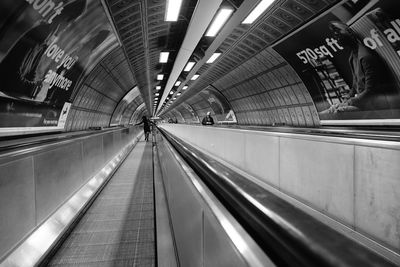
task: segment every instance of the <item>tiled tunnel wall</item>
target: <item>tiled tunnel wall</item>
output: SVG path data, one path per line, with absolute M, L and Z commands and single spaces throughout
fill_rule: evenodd
M 315 127 L 319 125 L 319 118 L 313 102 L 310 95 L 302 81 L 290 65 L 279 55 L 272 48 L 267 48 L 248 60 L 219 79 L 213 84 L 226 98 L 229 102 L 236 116 L 238 124 L 247 125 L 281 125 Z M 192 114 L 182 113 L 182 110 L 187 110 L 182 106 L 189 104 L 200 117 L 205 116 L 206 112 L 211 110 L 210 104 L 199 94 L 192 97 L 176 108 L 183 114 L 185 118 L 193 118 Z M 171 112 L 167 112 L 165 117 L 173 117 L 176 115 Z
M 109 54 L 97 64 L 89 74 L 85 77 L 80 86 L 72 96 L 72 107 L 66 123 L 66 127 L 67 131 L 83 130 L 93 126 L 102 127 L 109 126 L 110 120 L 115 108 L 123 97 L 136 83 L 131 71 L 125 71 L 130 68 L 121 48 L 117 48 Z

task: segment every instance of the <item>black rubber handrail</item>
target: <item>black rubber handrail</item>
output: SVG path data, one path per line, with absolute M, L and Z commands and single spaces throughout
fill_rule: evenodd
M 160 128 L 161 132 L 177 151 L 187 162 L 216 196 L 248 232 L 264 251 L 278 266 L 295 266 L 314 267 L 360 266 L 367 267 L 374 266 L 396 266 L 395 264 L 342 234 L 332 229 L 296 207 L 266 190 L 206 155 L 180 139 Z

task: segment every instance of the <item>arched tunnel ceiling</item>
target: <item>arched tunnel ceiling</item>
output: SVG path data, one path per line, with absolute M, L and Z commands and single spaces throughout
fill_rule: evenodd
M 197 72 L 200 76 L 197 80 L 188 82 L 189 88 L 185 91 L 181 91 L 182 95 L 169 107 L 169 110 L 173 109 L 186 100 L 192 97 L 209 85 L 214 83 L 235 69 L 239 69 L 240 71 L 235 72 L 236 77 L 241 77 L 243 81 L 247 77 L 251 76 L 245 68 L 240 67 L 244 62 L 262 52 L 272 44 L 299 27 L 332 5 L 339 2 L 338 0 L 277 0 L 261 18 L 251 25 L 241 24 L 234 28 L 229 36 L 224 41 L 218 49 L 223 53 L 214 64 L 203 64 Z M 273 58 L 271 63 L 277 62 Z
M 120 37 L 125 53 L 129 61 L 130 68 L 136 79 L 140 90 L 148 111 L 152 110 L 153 99 L 156 85 L 160 83 L 156 79 L 157 73 L 168 73 L 172 65 L 176 53 L 170 53 L 169 64 L 164 64 L 167 66 L 160 66 L 159 61 L 160 52 L 165 50 L 174 52 L 178 50 L 183 38 L 192 13 L 196 4 L 197 0 L 187 0 L 183 2 L 178 22 L 174 23 L 164 21 L 166 2 L 165 0 L 132 1 L 122 0 L 105 0 L 108 6 L 116 28 Z

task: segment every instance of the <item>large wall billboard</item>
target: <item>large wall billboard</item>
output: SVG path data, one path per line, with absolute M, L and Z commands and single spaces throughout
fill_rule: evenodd
M 327 13 L 276 45 L 274 49 L 285 58 L 301 78 L 309 91 L 313 99 L 322 123 L 345 124 L 349 122 L 364 124 L 400 124 L 400 0 L 350 0 L 335 7 Z
M 0 133 L 6 131 L 30 128 L 30 129 L 54 127 L 62 128 L 65 121 L 65 112 L 71 107 L 69 102 L 72 92 L 76 89 L 80 78 L 100 60 L 105 51 L 109 51 L 118 45 L 116 37 L 100 1 L 93 0 L 3 0 L 0 3 Z

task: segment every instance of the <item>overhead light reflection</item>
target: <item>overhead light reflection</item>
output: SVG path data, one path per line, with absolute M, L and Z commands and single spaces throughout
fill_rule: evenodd
M 223 26 L 233 12 L 233 9 L 225 8 L 221 8 L 223 9 L 220 9 L 208 30 L 205 35 L 205 36 L 212 37 L 216 36 L 216 35 Z
M 220 53 L 214 53 L 207 61 L 206 63 L 212 63 L 222 54 Z
M 253 10 L 245 19 L 242 23 L 243 24 L 249 24 L 253 23 L 266 9 L 276 0 L 262 0 Z
M 166 63 L 168 62 L 169 52 L 161 52 L 160 54 L 159 63 Z
M 184 69 L 185 72 L 189 72 L 193 67 L 195 64 L 195 62 L 189 61 Z
M 179 14 L 182 2 L 182 0 L 167 0 L 167 6 L 166 10 L 165 21 L 177 21 Z

